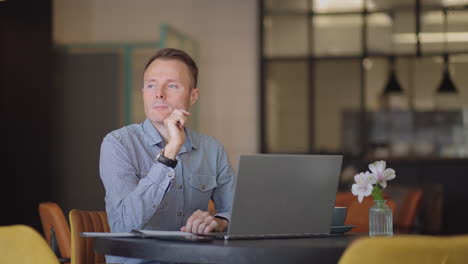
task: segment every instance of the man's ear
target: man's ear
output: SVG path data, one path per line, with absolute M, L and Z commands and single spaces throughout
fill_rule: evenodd
M 199 92 L 200 92 L 198 88 L 193 88 L 190 93 L 190 105 L 192 105 L 196 103 L 199 97 Z

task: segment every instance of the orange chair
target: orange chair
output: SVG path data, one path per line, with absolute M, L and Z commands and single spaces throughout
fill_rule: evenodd
M 336 196 L 335 205 L 335 206 L 340 207 L 348 207 L 351 203 L 357 199 L 356 195 L 355 197 L 351 192 L 337 192 Z
M 53 202 L 40 202 L 38 209 L 45 238 L 47 242 L 55 253 L 61 263 L 69 263 L 70 261 L 71 252 L 70 245 L 71 245 L 70 230 L 69 226 L 61 208 L 57 204 Z
M 71 258 L 72 264 L 88 264 L 103 263 L 105 262 L 105 258 L 103 254 L 99 254 L 94 252 L 94 243 L 93 238 L 85 238 L 80 235 L 81 232 L 111 232 L 107 220 L 107 214 L 103 211 L 87 211 L 74 209 L 70 211 L 69 217 L 71 230 Z
M 407 192 L 399 209 L 399 213 L 397 218 L 395 222 L 395 229 L 397 233 L 410 233 L 413 226 L 414 221 L 422 200 L 423 191 L 419 189 L 411 189 L 407 191 Z
M 208 206 L 208 210 L 211 215 L 213 215 L 217 214 L 217 212 L 215 208 L 215 206 L 212 200 L 210 200 Z
M 349 232 L 358 233 L 369 233 L 369 210 L 374 204 L 372 196 L 369 196 L 364 198 L 361 204 L 355 196 L 355 198 L 348 207 L 347 212 L 347 216 L 345 221 L 345 225 L 352 225 L 356 226 Z M 389 199 L 386 199 L 386 203 L 392 210 L 393 215 L 395 215 L 396 206 L 395 202 Z

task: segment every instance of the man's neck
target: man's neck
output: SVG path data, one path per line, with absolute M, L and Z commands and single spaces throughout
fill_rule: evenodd
M 159 123 L 160 122 L 152 122 L 153 125 L 156 129 L 166 144 L 168 141 L 168 136 L 167 131 L 165 127 L 163 122 Z

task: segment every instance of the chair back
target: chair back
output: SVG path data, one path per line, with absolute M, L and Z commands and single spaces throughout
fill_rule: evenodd
M 21 225 L 14 225 L 10 226 L 0 226 L 0 263 L 31 264 L 60 264 L 56 256 L 42 236 L 35 230 L 29 226 Z
M 38 209 L 44 235 L 48 243 L 54 251 L 58 250 L 55 247 L 56 243 L 58 244 L 58 248 L 59 252 L 55 252 L 58 257 L 65 258 L 70 258 L 71 254 L 71 239 L 70 228 L 61 208 L 59 207 L 57 203 L 51 202 L 40 202 Z
M 208 212 L 212 215 L 218 214 L 217 213 L 217 212 L 215 208 L 214 202 L 211 200 L 209 200 L 208 207 Z
M 357 196 L 355 196 L 350 192 L 337 192 L 336 196 L 335 205 L 335 206 L 340 207 L 348 207 L 351 203 L 357 199 Z
M 359 239 L 351 244 L 345 251 L 338 263 L 341 264 L 373 264 L 377 263 L 382 264 L 405 263 L 420 264 L 436 264 L 445 263 L 458 264 L 467 263 L 468 257 L 468 235 L 450 236 L 407 235 L 400 235 L 402 236 L 365 238 Z
M 111 232 L 107 220 L 107 215 L 105 211 L 89 211 L 74 209 L 70 211 L 69 217 L 71 230 L 71 264 L 88 264 L 103 263 L 105 262 L 105 258 L 103 254 L 94 253 L 94 243 L 93 238 L 85 238 L 80 236 L 80 232 Z
M 355 196 L 355 200 L 350 203 L 347 210 L 347 216 L 345 221 L 345 225 L 352 225 L 356 226 L 349 232 L 358 233 L 369 233 L 369 210 L 374 204 L 372 196 L 368 196 L 363 199 L 362 203 L 359 203 L 358 199 Z M 386 199 L 386 203 L 392 210 L 392 214 L 395 215 L 396 203 L 390 199 Z
M 407 192 L 399 209 L 399 214 L 396 220 L 396 229 L 398 233 L 410 233 L 413 226 L 414 221 L 421 203 L 423 192 L 421 189 L 411 189 L 407 191 Z

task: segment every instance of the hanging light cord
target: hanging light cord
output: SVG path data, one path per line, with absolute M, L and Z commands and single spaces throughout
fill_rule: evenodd
M 447 34 L 448 26 L 447 9 L 445 8 L 443 9 L 444 27 L 444 54 L 443 58 L 444 62 L 444 69 L 448 71 L 449 70 L 448 51 L 448 32 Z

